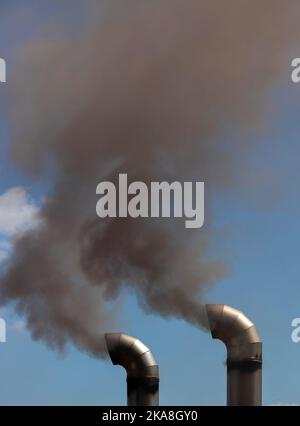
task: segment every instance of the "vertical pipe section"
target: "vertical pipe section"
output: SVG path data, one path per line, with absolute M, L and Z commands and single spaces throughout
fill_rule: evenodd
M 232 406 L 260 406 L 262 402 L 262 342 L 254 324 L 240 311 L 226 305 L 216 304 L 207 304 L 206 309 L 211 333 L 213 338 L 223 341 L 227 349 L 227 405 Z
M 127 406 L 159 406 L 159 371 L 158 366 L 149 348 L 136 338 L 123 333 L 106 333 L 105 338 L 108 352 L 114 365 L 120 365 L 125 368 L 127 375 Z

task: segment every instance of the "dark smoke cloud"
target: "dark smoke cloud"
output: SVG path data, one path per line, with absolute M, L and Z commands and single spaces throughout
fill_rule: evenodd
M 62 348 L 69 340 L 82 349 L 100 357 L 103 353 L 102 332 L 109 331 L 117 311 L 111 302 L 117 298 L 122 288 L 133 288 L 144 309 L 167 317 L 174 316 L 196 324 L 202 324 L 201 301 L 206 290 L 224 276 L 228 266 L 212 255 L 211 236 L 207 217 L 205 227 L 199 231 L 185 230 L 181 221 L 117 219 L 103 220 L 96 217 L 96 185 L 102 180 L 115 180 L 119 171 L 128 173 L 130 180 L 204 180 L 206 184 L 206 206 L 208 213 L 211 191 L 227 191 L 238 186 L 242 176 L 237 176 L 234 161 L 237 150 L 249 150 L 247 138 L 234 143 L 222 141 L 221 134 L 231 129 L 259 128 L 267 103 L 269 91 L 290 64 L 289 49 L 295 45 L 300 32 L 299 24 L 300 6 L 298 1 L 284 2 L 280 0 L 170 1 L 117 0 L 113 2 L 92 2 L 90 25 L 81 35 L 70 39 L 56 36 L 35 40 L 23 47 L 14 79 L 11 122 L 13 158 L 22 169 L 36 178 L 53 169 L 55 185 L 41 212 L 42 225 L 19 238 L 1 281 L 1 303 L 15 302 L 18 311 L 26 316 L 33 338 L 44 340 L 53 347 Z

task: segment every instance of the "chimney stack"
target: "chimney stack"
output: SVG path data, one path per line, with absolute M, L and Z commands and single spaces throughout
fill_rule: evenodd
M 240 311 L 226 305 L 216 304 L 207 304 L 206 308 L 210 329 L 213 338 L 223 341 L 227 349 L 227 405 L 232 406 L 260 406 L 262 402 L 262 342 L 254 324 Z
M 159 406 L 159 375 L 158 366 L 149 348 L 144 345 L 140 340 L 123 333 L 107 333 L 105 337 L 108 352 L 114 365 L 120 365 L 125 368 L 127 375 L 127 406 Z

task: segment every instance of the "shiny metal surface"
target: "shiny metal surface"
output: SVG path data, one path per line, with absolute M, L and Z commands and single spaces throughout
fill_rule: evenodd
M 120 365 L 126 369 L 127 375 L 127 402 L 129 406 L 135 406 L 139 405 L 150 406 L 157 406 L 159 403 L 159 368 L 149 348 L 138 339 L 123 333 L 107 333 L 105 337 L 108 352 L 114 365 Z
M 211 332 L 213 338 L 223 341 L 227 349 L 227 405 L 245 405 L 254 406 L 261 405 L 262 401 L 262 341 L 253 322 L 246 317 L 242 312 L 226 305 L 216 304 L 207 304 L 206 308 L 208 320 Z

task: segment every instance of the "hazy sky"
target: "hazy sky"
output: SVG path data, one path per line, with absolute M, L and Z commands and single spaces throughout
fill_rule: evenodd
M 254 137 L 259 139 L 258 147 L 251 163 L 254 170 L 276 173 L 275 184 L 282 183 L 267 202 L 262 201 L 270 183 L 257 190 L 255 183 L 243 195 L 228 197 L 218 194 L 213 201 L 213 215 L 218 237 L 217 248 L 228 260 L 232 270 L 230 276 L 209 292 L 208 300 L 213 303 L 224 303 L 240 309 L 256 323 L 264 341 L 263 404 L 299 403 L 300 375 L 299 365 L 300 345 L 291 341 L 291 320 L 300 316 L 299 256 L 300 170 L 298 163 L 300 152 L 299 137 L 300 87 L 290 82 L 290 64 L 286 63 L 286 73 L 272 91 L 266 123 L 259 134 L 236 135 L 231 137 Z M 8 322 L 7 343 L 0 345 L 0 369 L 1 373 L 0 404 L 87 404 L 110 405 L 126 403 L 126 390 L 125 371 L 108 363 L 94 359 L 72 347 L 63 355 L 51 351 L 41 343 L 32 341 L 23 319 L 14 314 L 12 307 L 1 309 L 1 315 Z M 106 331 L 122 331 L 140 338 L 151 349 L 159 364 L 161 377 L 160 394 L 161 404 L 179 405 L 226 404 L 226 387 L 225 348 L 221 342 L 212 340 L 210 336 L 181 321 L 164 319 L 146 314 L 138 307 L 133 294 L 123 294 L 125 299 L 122 329 Z M 35 214 L 51 185 L 49 181 L 34 182 L 23 176 L 10 161 L 8 154 L 10 135 L 7 114 L 9 103 L 10 70 L 14 63 L 16 49 L 33 36 L 45 30 L 54 17 L 59 16 L 67 31 L 73 32 L 74 21 L 79 28 L 85 24 L 83 1 L 23 1 L 2 1 L 0 7 L 0 57 L 5 57 L 8 64 L 8 84 L 0 86 L 0 259 L 11 250 L 9 241 L 15 232 L 35 220 Z M 12 28 L 10 24 L 18 11 L 19 25 Z M 300 56 L 300 42 L 298 51 L 294 56 Z

